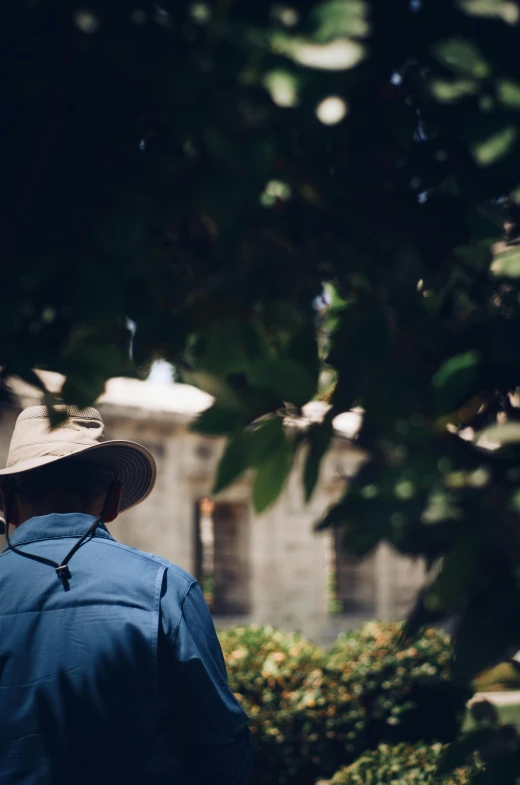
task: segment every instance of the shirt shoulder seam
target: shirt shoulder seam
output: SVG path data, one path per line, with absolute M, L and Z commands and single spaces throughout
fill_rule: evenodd
M 122 550 L 136 555 L 161 566 L 167 570 L 171 570 L 188 585 L 180 603 L 182 604 L 192 585 L 197 583 L 196 579 L 176 564 L 154 554 L 151 554 L 121 543 L 114 539 L 109 539 L 99 538 L 98 542 L 102 540 L 107 543 Z
M 193 586 L 197 585 L 197 582 L 194 578 L 189 584 L 186 589 L 181 599 L 180 604 L 180 612 L 179 618 L 173 637 L 172 641 L 173 645 L 175 645 L 178 635 L 181 623 L 184 618 L 185 621 L 184 607 L 184 603 L 189 593 Z
M 94 536 L 89 542 L 89 544 L 106 544 L 120 549 L 124 551 L 145 559 L 165 568 L 174 571 L 176 575 L 184 581 L 187 586 L 181 602 L 183 602 L 192 585 L 198 583 L 195 579 L 183 570 L 177 565 L 159 556 L 145 552 L 119 542 L 111 536 Z M 38 540 L 38 542 L 49 541 L 53 541 L 57 539 L 78 539 L 78 537 L 63 535 L 64 536 L 52 537 Z M 0 558 L 14 552 L 11 548 L 7 547 L 0 553 Z M 23 546 L 32 544 L 29 541 L 16 545 Z
M 190 576 L 192 582 L 190 582 L 186 576 L 182 574 L 184 571 L 173 563 L 159 556 L 145 552 L 131 546 L 121 543 L 114 539 L 102 538 L 96 539 L 95 537 L 92 542 L 103 542 L 127 552 L 134 554 L 137 556 L 153 562 L 167 569 L 172 569 L 189 584 L 188 587 L 188 591 L 191 584 L 196 581 Z

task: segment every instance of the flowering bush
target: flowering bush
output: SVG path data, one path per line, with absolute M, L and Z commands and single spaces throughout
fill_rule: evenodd
M 267 627 L 254 626 L 229 629 L 221 633 L 220 638 L 228 670 L 230 686 L 251 718 L 251 728 L 256 752 L 255 765 L 251 783 L 281 783 L 296 782 L 300 785 L 313 784 L 319 776 L 331 776 L 340 764 L 354 757 L 363 747 L 359 730 L 355 730 L 356 743 L 349 742 L 351 751 L 346 755 L 344 742 L 335 740 L 329 726 L 331 718 L 341 711 L 349 730 L 364 727 L 364 718 L 360 703 L 341 688 L 331 701 L 329 688 L 325 683 L 326 653 L 297 634 L 289 634 Z
M 461 768 L 457 769 L 444 778 L 438 778 L 437 769 L 443 748 L 442 743 L 428 744 L 420 743 L 413 746 L 402 743 L 396 746 L 381 745 L 375 750 L 367 751 L 351 765 L 338 771 L 328 785 L 394 785 L 404 783 L 412 785 L 435 785 L 442 782 L 446 785 L 466 785 L 474 774 L 481 768 L 476 760 Z
M 466 703 L 470 696 L 467 690 L 455 687 L 452 680 L 452 653 L 449 636 L 438 630 L 429 629 L 408 644 L 403 644 L 401 638 L 402 624 L 397 622 L 385 623 L 370 622 L 359 629 L 340 636 L 329 654 L 327 667 L 333 678 L 360 701 L 366 717 L 365 734 L 367 747 L 375 747 L 381 742 L 452 741 L 457 736 L 464 714 Z
M 231 628 L 222 632 L 220 638 L 228 670 L 230 685 L 250 717 L 256 755 L 251 785 L 279 784 L 312 785 L 317 779 L 330 777 L 342 766 L 355 760 L 365 749 L 375 747 L 381 742 L 450 741 L 455 737 L 468 695 L 451 683 L 451 650 L 449 637 L 432 629 L 403 648 L 400 640 L 401 624 L 368 623 L 357 631 L 342 635 L 328 654 L 298 635 L 258 626 Z

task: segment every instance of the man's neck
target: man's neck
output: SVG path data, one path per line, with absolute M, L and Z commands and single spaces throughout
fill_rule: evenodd
M 49 499 L 41 504 L 33 506 L 25 505 L 19 502 L 18 509 L 18 522 L 15 524 L 16 528 L 32 518 L 53 514 L 70 514 L 77 513 L 89 515 L 97 517 L 98 513 L 94 512 L 93 505 L 85 505 L 84 502 L 67 499 Z

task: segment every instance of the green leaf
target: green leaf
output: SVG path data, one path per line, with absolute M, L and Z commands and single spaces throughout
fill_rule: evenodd
M 312 429 L 308 437 L 309 447 L 304 466 L 303 481 L 305 497 L 307 503 L 311 498 L 315 489 L 319 476 L 319 471 L 324 457 L 330 444 L 333 434 L 332 421 L 329 419 Z
M 316 531 L 322 531 L 345 523 L 345 521 L 349 514 L 351 509 L 350 504 L 350 492 L 349 489 L 340 501 L 330 507 L 321 519 L 316 523 L 315 527 Z
M 182 370 L 182 379 L 185 383 L 190 384 L 204 391 L 213 396 L 218 404 L 224 408 L 242 410 L 242 405 L 239 397 L 231 387 L 224 380 L 213 374 L 199 370 L 194 371 L 188 370 Z
M 213 494 L 217 494 L 228 486 L 245 472 L 249 464 L 249 435 L 247 431 L 242 430 L 238 430 L 230 438 L 220 460 L 214 485 L 212 491 Z
M 458 74 L 479 79 L 483 79 L 489 76 L 491 72 L 490 66 L 481 52 L 478 46 L 472 41 L 461 38 L 450 38 L 442 41 L 437 44 L 434 49 L 434 54 L 439 62 L 454 72 Z
M 506 277 L 515 278 L 520 277 L 520 247 L 516 246 L 496 254 L 490 269 L 493 274 L 498 277 Z
M 223 376 L 229 373 L 242 370 L 247 359 L 240 326 L 232 321 L 216 322 L 198 334 L 194 348 L 195 361 L 198 368 L 218 376 Z
M 62 396 L 67 403 L 74 405 L 81 409 L 91 406 L 104 392 L 106 379 L 100 376 L 90 375 L 86 377 L 82 377 L 78 375 L 74 375 L 67 378 L 62 387 Z
M 339 324 L 331 340 L 331 348 L 326 362 L 338 369 L 348 368 L 348 372 L 340 372 L 331 400 L 335 413 L 347 411 L 361 398 L 362 394 L 374 386 L 374 377 L 387 362 L 390 344 L 387 317 L 380 304 L 371 297 L 363 294 L 358 296 L 357 301 L 341 313 Z
M 454 411 L 468 398 L 477 379 L 480 360 L 477 352 L 473 350 L 452 357 L 443 363 L 432 379 L 432 384 L 436 392 L 437 412 L 442 415 Z
M 499 99 L 502 103 L 512 108 L 520 108 L 520 84 L 511 80 L 505 79 L 499 81 L 497 87 Z
M 240 418 L 240 414 L 237 410 L 225 408 L 215 403 L 214 405 L 202 412 L 190 426 L 191 431 L 213 435 L 227 435 L 236 427 Z
M 456 4 L 459 8 L 468 14 L 475 16 L 494 18 L 500 19 L 510 24 L 515 24 L 518 20 L 518 7 L 513 3 L 508 0 L 459 0 Z
M 262 360 L 252 363 L 246 373 L 252 386 L 273 391 L 285 402 L 290 402 L 298 406 L 308 403 L 313 397 L 316 391 L 316 382 L 305 368 L 291 359 L 280 359 Z
M 249 462 L 251 466 L 256 468 L 262 465 L 266 461 L 270 460 L 274 453 L 283 446 L 284 438 L 284 433 L 283 418 L 278 416 L 267 419 L 256 426 L 249 432 Z
M 353 555 L 362 557 L 370 553 L 380 540 L 389 534 L 389 519 L 394 509 L 383 500 L 376 498 L 363 498 L 357 490 L 347 489 L 342 499 L 330 508 L 315 528 L 320 531 L 330 528 L 343 527 L 345 531 L 343 540 L 345 548 Z
M 369 31 L 369 25 L 367 17 L 367 9 L 364 0 L 327 0 L 318 5 L 313 14 L 313 20 L 316 26 L 314 35 L 315 41 L 324 42 L 344 37 L 365 37 Z
M 466 217 L 466 222 L 473 242 L 468 246 L 472 251 L 470 258 L 472 264 L 481 268 L 480 260 L 484 255 L 489 264 L 490 250 L 490 245 L 498 241 L 503 237 L 504 227 L 504 219 L 503 210 L 499 207 L 491 205 L 478 205 L 467 210 Z
M 481 166 L 488 166 L 493 164 L 508 153 L 518 137 L 518 129 L 513 125 L 509 125 L 504 127 L 500 130 L 488 136 L 484 139 L 473 143 L 470 148 L 475 161 Z
M 284 34 L 277 33 L 271 37 L 272 50 L 276 54 L 281 54 L 287 56 L 295 62 L 306 67 L 329 71 L 340 71 L 349 69 L 360 63 L 364 56 L 364 47 L 358 42 L 344 38 L 332 40 L 325 43 L 316 43 L 309 39 L 291 37 Z
M 320 363 L 316 328 L 313 322 L 309 321 L 304 327 L 297 332 L 290 342 L 286 350 L 287 358 L 301 367 L 307 372 L 315 387 L 317 387 L 320 370 L 321 368 Z
M 384 505 L 379 502 L 365 502 L 367 514 L 366 520 L 353 522 L 346 529 L 343 541 L 344 548 L 352 555 L 361 558 L 368 556 L 388 532 L 388 525 L 387 520 L 384 515 Z
M 243 407 L 244 415 L 244 422 L 253 423 L 268 415 L 272 417 L 272 413 L 277 411 L 284 407 L 284 403 L 282 399 L 272 391 L 250 387 L 240 389 L 240 400 Z
M 462 80 L 449 80 L 437 78 L 431 81 L 429 87 L 431 93 L 438 101 L 448 103 L 456 101 L 469 95 L 473 95 L 477 89 L 477 82 L 468 79 Z
M 51 429 L 53 429 L 59 426 L 67 420 L 67 410 L 62 408 L 60 409 L 54 408 L 61 403 L 56 395 L 52 393 L 46 392 L 43 397 L 43 403 L 47 409 L 47 413 Z
M 265 511 L 269 506 L 275 502 L 282 490 L 291 470 L 295 451 L 295 444 L 286 437 L 284 441 L 268 460 L 262 463 L 258 468 L 255 474 L 252 491 L 252 501 L 255 512 L 259 514 Z
M 269 93 L 274 103 L 282 107 L 293 107 L 297 105 L 299 100 L 299 85 L 297 77 L 293 74 L 286 70 L 278 69 L 269 72 L 265 77 L 263 82 L 266 89 Z

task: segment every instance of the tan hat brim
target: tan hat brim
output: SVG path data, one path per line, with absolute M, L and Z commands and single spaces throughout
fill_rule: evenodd
M 0 477 L 23 473 L 54 462 L 75 459 L 81 460 L 83 456 L 89 455 L 89 460 L 95 461 L 113 469 L 117 478 L 122 484 L 122 493 L 120 511 L 127 510 L 145 500 L 151 492 L 155 484 L 157 473 L 156 463 L 151 453 L 143 446 L 134 442 L 123 440 L 110 440 L 88 447 L 79 446 L 68 454 L 63 456 L 46 455 L 22 461 L 10 467 L 0 470 Z

